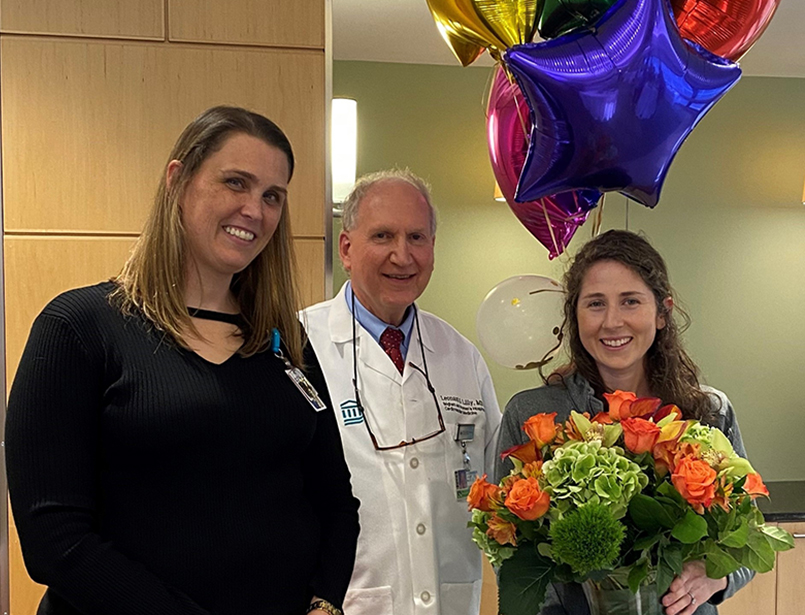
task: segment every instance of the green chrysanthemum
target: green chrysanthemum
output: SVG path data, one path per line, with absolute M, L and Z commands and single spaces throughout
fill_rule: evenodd
M 552 543 L 552 553 L 555 560 L 569 565 L 576 574 L 585 575 L 593 571 L 611 568 L 619 555 L 620 547 L 625 535 L 625 526 L 613 517 L 604 505 L 591 503 L 575 510 L 551 525 L 550 536 Z

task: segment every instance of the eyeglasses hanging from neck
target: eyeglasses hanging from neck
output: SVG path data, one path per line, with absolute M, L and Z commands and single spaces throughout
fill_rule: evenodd
M 424 370 L 412 362 L 408 362 L 409 366 L 424 376 L 426 384 L 435 404 L 439 427 L 436 431 L 424 436 L 407 440 L 403 439 L 396 445 L 382 446 L 378 441 L 370 425 L 370 418 L 363 405 L 360 397 L 358 385 L 357 352 L 357 325 L 355 299 L 355 294 L 353 290 L 351 298 L 353 361 L 353 385 L 357 407 L 364 419 L 364 423 L 374 447 L 377 451 L 389 451 L 413 445 L 436 437 L 446 430 L 441 410 L 435 390 L 430 380 L 427 365 L 418 317 L 418 311 L 415 305 L 411 306 L 414 311 L 414 326 L 417 332 L 417 338 L 421 353 Z

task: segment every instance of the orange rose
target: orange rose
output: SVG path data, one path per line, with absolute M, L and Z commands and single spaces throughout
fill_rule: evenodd
M 656 424 L 641 418 L 626 418 L 621 421 L 624 437 L 624 442 L 627 449 L 636 454 L 644 453 L 652 450 L 660 436 L 661 430 Z
M 555 439 L 557 434 L 557 426 L 555 422 L 556 412 L 548 414 L 544 413 L 536 414 L 524 422 L 523 429 L 529 437 L 540 449 L 545 446 L 552 443 Z
M 758 473 L 751 473 L 746 475 L 746 480 L 743 487 L 744 491 L 754 499 L 757 497 L 762 495 L 768 497 L 769 493 L 767 488 Z
M 532 521 L 542 516 L 547 512 L 550 502 L 550 496 L 539 488 L 538 482 L 535 478 L 531 477 L 526 479 L 521 479 L 515 482 L 506 497 L 505 502 L 505 506 L 513 513 L 521 519 Z
M 715 496 L 715 486 L 716 472 L 704 461 L 690 457 L 684 457 L 677 463 L 671 478 L 674 486 L 685 499 L 700 514 L 704 513 L 704 508 L 711 505 Z
M 529 440 L 527 443 L 514 446 L 502 452 L 500 455 L 501 460 L 505 459 L 510 456 L 524 463 L 528 463 L 537 461 L 541 459 L 541 456 L 534 441 Z
M 515 546 L 517 545 L 516 538 L 516 527 L 513 523 L 504 520 L 493 514 L 487 522 L 488 528 L 486 534 L 501 545 L 508 544 Z
M 615 420 L 619 421 L 632 415 L 629 412 L 629 405 L 638 398 L 634 393 L 617 390 L 613 393 L 604 393 L 604 397 L 607 398 L 609 415 Z
M 499 507 L 502 504 L 499 487 L 486 481 L 487 476 L 485 473 L 482 478 L 477 478 L 471 487 L 467 498 L 468 506 L 468 510 L 477 509 L 486 512 L 491 512 L 495 507 Z

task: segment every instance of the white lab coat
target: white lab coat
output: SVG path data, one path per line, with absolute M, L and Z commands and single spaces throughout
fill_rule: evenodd
M 474 440 L 467 445 L 473 471 L 493 475 L 495 442 L 501 415 L 488 369 L 477 349 L 446 322 L 424 311 L 418 313 L 429 376 L 440 402 L 446 431 L 437 437 L 399 450 L 376 452 L 360 413 L 356 411 L 353 383 L 352 319 L 343 288 L 335 298 L 306 309 L 302 318 L 326 379 L 342 437 L 355 495 L 359 498 L 361 527 L 356 562 L 343 610 L 350 615 L 477 615 L 480 607 L 482 554 L 472 540 L 466 501 L 457 499 L 454 472 L 462 468 L 462 447 L 455 439 L 457 423 L 475 424 Z M 439 428 L 437 411 L 423 375 L 409 366 L 409 361 L 422 368 L 422 355 L 414 323 L 402 376 L 372 336 L 357 323 L 358 393 L 380 447 L 434 433 Z

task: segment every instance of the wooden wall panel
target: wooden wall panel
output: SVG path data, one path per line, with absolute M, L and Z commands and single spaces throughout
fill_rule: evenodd
M 296 238 L 295 243 L 295 250 L 298 262 L 299 282 L 303 306 L 307 306 L 325 300 L 325 243 L 323 239 L 305 238 Z
M 5 33 L 51 34 L 77 36 L 152 39 L 164 40 L 164 5 L 162 0 L 65 0 L 0 0 L 0 29 Z
M 49 300 L 64 290 L 96 283 L 116 275 L 122 267 L 135 240 L 131 237 L 56 237 L 6 236 L 4 243 L 6 322 L 6 367 L 7 381 L 10 386 L 33 320 Z
M 230 0 L 226 2 L 211 2 L 207 0 L 168 0 L 169 12 L 169 40 L 176 41 L 214 42 L 220 43 L 324 48 L 324 27 L 325 19 L 324 2 L 317 0 Z
M 743 588 L 734 596 L 718 606 L 718 615 L 775 615 L 776 611 L 775 605 L 777 586 L 777 573 L 776 569 L 767 573 L 757 574 L 749 584 Z
M 265 114 L 285 129 L 294 147 L 297 165 L 290 191 L 293 231 L 298 235 L 324 237 L 325 117 L 324 54 L 302 51 L 225 49 L 133 43 L 71 41 L 5 36 L 2 41 L 2 104 L 4 213 L 6 230 L 140 232 L 172 143 L 194 115 L 215 104 L 237 104 Z
M 801 615 L 805 602 L 805 583 L 803 583 L 803 570 L 805 570 L 805 522 L 793 522 L 789 523 L 781 523 L 780 526 L 796 536 L 794 549 L 778 553 L 777 558 L 777 608 L 776 615 Z M 762 610 L 755 613 L 766 613 L 772 611 Z

